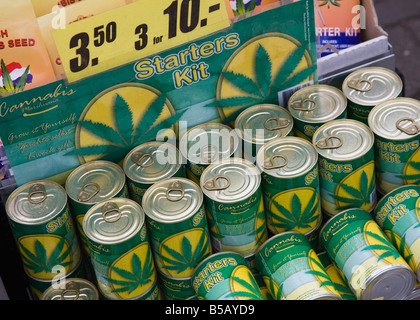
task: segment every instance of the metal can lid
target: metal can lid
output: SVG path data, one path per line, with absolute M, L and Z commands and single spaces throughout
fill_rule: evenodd
M 193 163 L 206 165 L 218 160 L 228 158 L 232 156 L 238 148 L 239 142 L 239 138 L 235 130 L 234 130 L 228 126 L 218 123 L 203 123 L 205 124 L 198 125 L 188 130 L 182 137 L 179 144 L 180 151 L 184 158 Z
M 338 117 L 346 110 L 347 104 L 347 100 L 342 91 L 332 86 L 326 85 L 313 85 L 308 87 L 305 87 L 294 93 L 289 100 L 288 105 L 289 110 L 292 116 L 297 120 L 308 123 L 325 123 Z
M 178 172 L 182 164 L 180 160 L 180 155 L 178 150 L 174 145 L 164 142 L 152 141 L 140 145 L 131 150 L 126 156 L 123 163 L 123 170 L 128 178 L 138 183 L 147 184 L 151 184 L 171 177 Z
M 68 177 L 65 184 L 66 191 L 69 197 L 74 201 L 92 205 L 115 197 L 122 189 L 125 185 L 125 174 L 121 167 L 113 162 L 101 160 L 96 160 L 85 163 L 74 169 Z
M 55 217 L 64 210 L 67 204 L 67 195 L 65 189 L 60 185 L 52 181 L 40 180 L 27 183 L 17 188 L 11 193 L 6 202 L 6 211 L 10 219 L 18 223 L 26 225 L 38 225 L 47 222 Z
M 366 281 L 364 290 L 362 290 L 360 300 L 367 300 L 380 299 L 387 300 L 402 300 L 412 291 L 416 283 L 416 277 L 412 269 L 407 265 L 397 264 L 393 264 L 384 267 L 379 271 L 371 275 Z
M 79 278 L 71 278 L 67 279 L 60 280 L 60 283 L 55 285 L 50 286 L 42 295 L 39 300 L 99 300 L 99 293 L 96 287 L 89 281 L 85 279 Z
M 357 70 L 348 75 L 344 81 L 343 80 L 342 90 L 345 95 L 351 102 L 364 106 L 374 106 L 385 101 L 398 97 L 401 93 L 403 84 L 401 78 L 394 72 L 386 68 L 374 67 L 369 67 Z
M 200 182 L 203 193 L 212 200 L 222 203 L 232 203 L 246 199 L 255 193 L 260 186 L 261 180 L 260 172 L 259 171 L 254 164 L 247 160 L 239 158 L 228 158 L 230 159 L 221 160 L 212 164 L 205 169 L 201 177 Z
M 199 186 L 191 180 L 183 178 L 171 178 L 153 184 L 145 193 L 142 200 L 142 205 L 146 216 L 155 221 L 166 223 L 174 223 L 182 221 L 189 218 L 199 211 L 203 201 L 203 193 Z
M 243 140 L 255 144 L 263 144 L 274 139 L 287 136 L 293 130 L 293 118 L 288 110 L 280 106 L 271 104 L 260 104 L 262 105 L 257 105 L 247 108 L 239 114 L 235 121 L 234 127 L 237 129 L 238 136 Z
M 340 119 L 328 122 L 317 129 L 313 137 L 313 143 L 319 155 L 330 160 L 341 161 L 346 161 L 359 158 L 369 152 L 374 143 L 374 137 L 373 133 L 367 125 L 355 120 Z
M 317 164 L 318 159 L 318 155 L 313 145 L 308 141 L 302 138 L 296 137 L 285 137 L 283 138 L 279 138 L 264 145 L 258 152 L 256 160 L 256 165 L 260 171 L 276 178 L 292 178 L 300 176 L 307 173 L 309 171 Z
M 410 98 L 395 98 L 382 103 L 374 107 L 371 111 L 368 118 L 369 126 L 374 133 L 379 136 L 389 140 L 405 140 L 416 137 L 420 134 L 420 101 Z
M 82 226 L 84 232 L 89 239 L 97 243 L 104 244 L 117 244 L 129 240 L 139 232 L 144 223 L 145 216 L 143 210 L 138 203 L 130 199 L 122 198 L 114 198 L 109 200 L 103 201 L 91 207 L 86 214 L 83 220 Z

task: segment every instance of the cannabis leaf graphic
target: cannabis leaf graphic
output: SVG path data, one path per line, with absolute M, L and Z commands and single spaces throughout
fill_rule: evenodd
M 413 174 L 399 175 L 396 176 L 407 181 L 410 181 L 409 185 L 410 184 L 414 184 L 419 185 L 420 183 L 420 173 L 411 173 Z M 406 165 L 406 167 L 411 167 L 415 169 L 415 172 L 419 172 L 420 170 L 420 162 L 414 161 L 409 161 Z
M 38 240 L 35 241 L 35 251 L 33 254 L 30 250 L 20 243 L 20 246 L 25 255 L 22 255 L 23 260 L 26 267 L 31 270 L 35 273 L 39 273 L 44 271 L 51 273 L 54 266 L 61 265 L 59 266 L 65 267 L 72 263 L 70 261 L 63 263 L 69 255 L 71 251 L 71 245 L 62 253 L 60 252 L 63 250 L 65 243 L 65 238 L 61 238 L 57 245 L 49 257 L 47 256 L 47 252 L 43 244 Z
M 119 268 L 115 266 L 110 267 L 120 276 L 127 280 L 121 280 L 109 278 L 107 280 L 111 283 L 120 287 L 113 290 L 114 293 L 122 292 L 126 292 L 131 293 L 139 287 L 149 283 L 154 271 L 153 260 L 151 259 L 150 248 L 145 256 L 147 257 L 142 267 L 142 263 L 137 254 L 134 253 L 132 256 L 132 268 L 133 272 Z
M 325 286 L 329 286 L 334 287 L 334 283 L 331 280 L 329 276 L 326 272 L 325 269 L 321 263 L 315 259 L 313 257 L 309 256 L 309 264 L 311 268 L 311 270 L 307 271 L 308 274 L 312 274 L 313 275 L 317 278 L 320 283 L 321 287 Z
M 378 261 L 379 261 L 388 257 L 393 257 L 394 259 L 398 259 L 400 255 L 399 254 L 391 244 L 385 239 L 381 236 L 373 232 L 369 231 L 364 231 L 365 234 L 372 239 L 372 238 L 376 240 L 375 244 L 369 245 L 366 247 L 362 249 L 362 251 L 369 250 L 383 250 L 384 252 L 379 256 Z
M 360 178 L 360 183 L 357 185 L 361 188 L 358 189 L 350 185 L 344 183 L 340 183 L 337 188 L 337 191 L 340 187 L 344 190 L 351 196 L 349 197 L 345 197 L 341 195 L 336 194 L 332 194 L 332 197 L 338 201 L 348 205 L 339 206 L 338 209 L 343 210 L 351 208 L 360 208 L 366 204 L 370 204 L 370 196 L 374 190 L 375 186 L 375 179 L 371 179 L 369 184 L 367 173 L 363 171 Z
M 314 192 L 304 210 L 302 210 L 302 204 L 300 199 L 295 193 L 292 199 L 291 208 L 291 212 L 282 205 L 275 200 L 272 202 L 282 215 L 281 216 L 273 212 L 269 213 L 279 222 L 277 223 L 273 222 L 272 225 L 277 228 L 283 228 L 287 230 L 291 230 L 297 228 L 302 229 L 311 227 L 310 224 L 318 218 L 318 206 L 316 206 L 317 201 L 317 194 Z
M 319 4 L 320 8 L 322 6 L 324 6 L 328 4 L 328 8 L 330 8 L 330 4 L 334 5 L 335 6 L 340 7 L 341 5 L 341 4 L 337 2 L 342 0 L 317 0 L 319 1 L 323 1 L 323 3 Z
M 235 282 L 246 289 L 247 290 L 235 291 L 231 293 L 226 297 L 242 298 L 245 298 L 251 300 L 265 300 L 261 293 L 260 289 L 257 283 L 251 273 L 249 273 L 249 278 L 251 281 L 251 283 L 245 280 L 238 277 L 233 276 L 231 281 Z
M 30 66 L 27 67 L 24 72 L 20 78 L 17 82 L 15 86 L 9 72 L 7 69 L 3 59 L 1 59 L 1 68 L 3 80 L 3 86 L 0 86 L 0 97 L 17 93 L 23 91 L 27 81 Z
M 257 104 L 268 103 L 272 103 L 278 99 L 277 94 L 278 92 L 294 86 L 300 83 L 312 75 L 316 70 L 316 65 L 313 65 L 295 74 L 296 69 L 303 58 L 308 44 L 304 44 L 291 53 L 282 66 L 277 74 L 273 74 L 271 58 L 263 46 L 260 43 L 255 55 L 255 68 L 256 82 L 247 76 L 242 74 L 229 71 L 222 72 L 222 77 L 239 89 L 245 93 L 245 95 L 220 99 L 213 104 L 208 105 L 209 107 L 230 108 L 235 107 L 240 109 L 234 112 L 223 121 L 228 124 L 235 119 L 239 113 L 247 107 Z
M 235 16 L 249 12 L 254 10 L 256 6 L 256 5 L 260 5 L 261 1 L 262 0 L 253 0 L 246 4 L 244 4 L 243 0 L 236 0 L 236 10 L 233 10 L 233 12 Z
M 390 233 L 391 237 L 391 241 L 392 243 L 404 257 L 407 263 L 409 263 L 414 254 L 411 254 L 407 255 L 406 252 L 408 250 L 405 250 L 406 246 L 406 235 L 403 236 L 400 242 L 396 235 L 392 230 Z
M 116 129 L 102 123 L 88 120 L 82 120 L 78 122 L 80 126 L 99 137 L 108 142 L 108 144 L 100 145 L 94 145 L 76 148 L 65 155 L 91 156 L 101 155 L 103 159 L 118 162 L 133 148 L 142 143 L 156 138 L 158 132 L 162 129 L 168 129 L 174 125 L 182 116 L 185 110 L 161 121 L 157 122 L 158 118 L 162 114 L 166 99 L 165 95 L 158 96 L 147 108 L 143 116 L 138 123 L 133 123 L 133 114 L 127 102 L 118 94 L 116 94 L 113 106 L 113 113 Z
M 208 237 L 206 237 L 206 233 L 202 231 L 199 241 L 193 253 L 193 247 L 187 237 L 183 236 L 181 243 L 181 253 L 175 250 L 162 243 L 161 246 L 169 253 L 170 257 L 168 257 L 163 254 L 159 253 L 159 257 L 169 265 L 162 266 L 165 269 L 175 271 L 178 273 L 180 273 L 189 269 L 194 269 L 199 261 L 203 259 L 207 253 L 208 247 Z

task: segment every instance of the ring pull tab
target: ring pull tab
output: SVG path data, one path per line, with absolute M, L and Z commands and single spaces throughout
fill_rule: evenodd
M 204 187 L 209 191 L 220 191 L 225 190 L 229 188 L 231 184 L 231 181 L 229 177 L 223 175 L 219 175 L 207 180 L 204 184 Z M 226 183 L 218 183 L 218 181 L 223 181 Z
M 271 170 L 272 169 L 279 169 L 284 167 L 287 166 L 288 162 L 288 160 L 285 156 L 279 155 L 274 155 L 264 161 L 263 165 L 265 169 Z M 279 159 L 281 160 L 280 163 L 277 163 L 279 162 L 274 160 Z
M 117 204 L 113 202 L 108 202 L 104 204 L 102 208 L 102 216 L 105 222 L 110 223 L 114 223 L 118 221 L 121 217 L 121 212 Z
M 184 184 L 180 181 L 175 181 L 169 186 L 166 192 L 166 196 L 169 201 L 174 202 L 180 201 L 184 196 L 185 189 Z
M 264 128 L 269 131 L 274 131 L 286 128 L 290 126 L 290 120 L 286 118 L 278 117 L 271 117 L 273 118 L 268 118 L 264 123 Z M 274 123 L 274 125 L 273 126 L 269 126 L 270 123 Z
M 206 163 L 211 163 L 217 160 L 219 152 L 218 153 L 218 148 L 212 145 L 206 145 L 201 148 L 200 151 L 201 160 Z
M 78 201 L 82 202 L 86 202 L 90 200 L 100 191 L 100 187 L 97 183 L 91 182 L 89 183 L 88 183 L 83 186 L 78 194 Z
M 80 295 L 80 285 L 78 284 L 74 281 L 67 281 L 66 286 L 66 288 L 62 291 L 61 296 L 61 300 L 78 300 L 78 299 Z
M 397 121 L 399 122 L 396 123 L 396 127 L 401 131 L 409 135 L 415 135 L 419 133 L 420 131 L 420 126 L 414 119 L 408 118 L 404 118 Z M 404 127 L 400 124 L 402 124 L 402 122 L 408 122 L 410 123 L 409 126 Z
M 316 142 L 316 146 L 321 149 L 337 149 L 343 146 L 343 140 L 341 137 L 337 136 L 329 136 L 319 140 Z M 339 140 L 339 144 L 337 145 L 335 145 L 331 142 L 334 140 Z
M 309 98 L 305 98 L 307 99 L 298 100 L 292 103 L 291 106 L 294 110 L 299 111 L 305 111 L 307 112 L 314 111 L 318 106 L 317 102 L 313 99 Z M 311 106 L 309 108 L 305 107 L 306 103 L 307 105 L 309 102 Z
M 29 192 L 28 199 L 31 204 L 39 204 L 43 202 L 47 197 L 45 186 L 41 184 L 34 184 L 29 188 Z
M 366 92 L 370 91 L 373 87 L 373 85 L 371 81 L 367 79 L 355 79 L 348 81 L 348 87 L 361 92 Z M 368 84 L 367 88 L 366 86 L 365 88 L 364 84 Z
M 139 166 L 143 168 L 149 167 L 153 165 L 155 161 L 155 159 L 152 154 L 140 152 L 138 150 L 137 152 L 133 152 L 133 153 L 130 158 L 131 162 L 132 161 Z

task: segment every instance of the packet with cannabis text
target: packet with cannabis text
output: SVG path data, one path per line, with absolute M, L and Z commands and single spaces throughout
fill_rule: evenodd
M 34 11 L 30 0 L 14 0 L 12 1 L 3 1 L 1 5 L 0 16 L 0 60 L 1 64 L 0 73 L 0 96 L 4 96 L 12 94 L 41 85 L 54 81 L 55 77 L 43 39 L 38 26 Z

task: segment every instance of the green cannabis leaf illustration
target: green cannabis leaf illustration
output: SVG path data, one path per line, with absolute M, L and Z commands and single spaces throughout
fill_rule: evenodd
M 1 68 L 3 80 L 3 86 L 0 86 L 0 97 L 9 95 L 21 92 L 23 91 L 26 84 L 27 79 L 30 67 L 29 65 L 25 70 L 23 74 L 15 86 L 7 69 L 3 59 L 1 59 Z
M 341 4 L 337 2 L 339 1 L 343 1 L 341 0 L 317 0 L 319 1 L 323 1 L 320 5 L 319 3 L 320 8 L 322 6 L 328 5 L 328 8 L 330 8 L 330 4 L 331 4 L 335 6 L 340 7 Z
M 165 105 L 166 95 L 159 95 L 147 108 L 144 114 L 138 123 L 133 123 L 133 114 L 127 102 L 118 94 L 116 94 L 113 106 L 113 114 L 115 121 L 116 129 L 102 123 L 88 120 L 82 120 L 78 122 L 80 126 L 99 137 L 108 142 L 108 144 L 102 145 L 95 145 L 77 148 L 67 153 L 66 155 L 91 156 L 101 155 L 103 159 L 115 162 L 120 161 L 134 147 L 142 143 L 155 139 L 160 130 L 169 128 L 176 124 L 183 114 L 185 110 L 178 113 L 159 122 L 157 121 L 162 112 Z
M 255 69 L 256 81 L 242 74 L 229 71 L 222 72 L 222 77 L 246 93 L 246 95 L 221 99 L 207 106 L 212 107 L 216 106 L 220 108 L 225 108 L 240 107 L 239 110 L 235 111 L 224 120 L 225 123 L 229 123 L 235 119 L 239 113 L 247 107 L 257 104 L 270 103 L 277 100 L 277 96 L 278 92 L 292 87 L 300 83 L 312 75 L 316 70 L 316 65 L 313 65 L 295 74 L 296 69 L 303 58 L 306 50 L 307 44 L 303 44 L 290 54 L 277 74 L 273 75 L 271 58 L 265 48 L 260 43 L 255 55 Z

